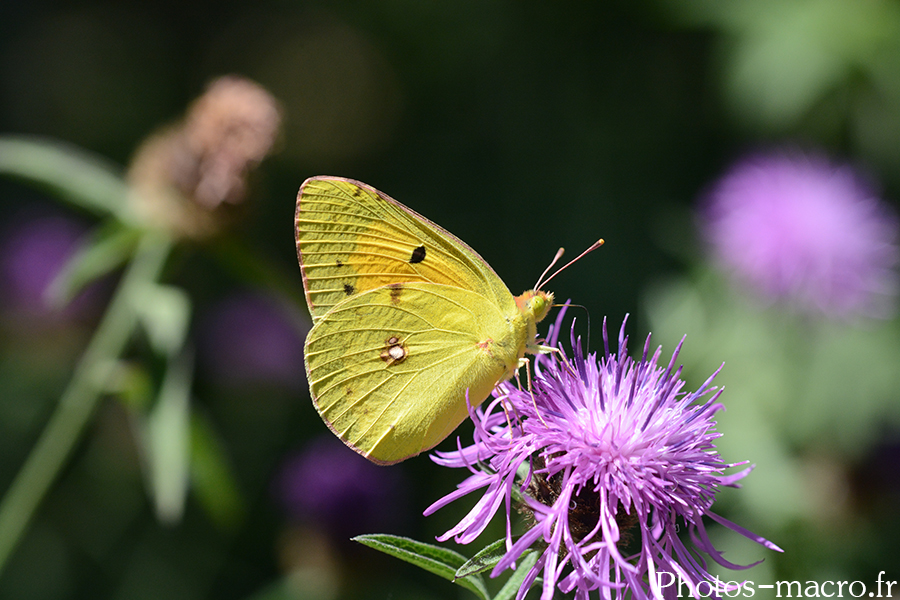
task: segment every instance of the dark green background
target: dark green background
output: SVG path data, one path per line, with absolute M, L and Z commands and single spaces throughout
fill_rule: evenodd
M 776 2 L 760 2 L 751 17 L 741 3 L 612 1 L 480 1 L 209 2 L 164 0 L 150 2 L 5 2 L 0 5 L 0 132 L 38 134 L 70 142 L 125 166 L 140 141 L 158 127 L 177 119 L 212 78 L 241 73 L 266 87 L 281 103 L 286 121 L 276 151 L 255 174 L 248 219 L 230 233 L 300 283 L 291 228 L 296 193 L 304 178 L 314 175 L 341 175 L 371 184 L 455 233 L 481 253 L 516 294 L 530 287 L 561 245 L 573 256 L 601 236 L 607 245 L 559 277 L 550 286 L 558 298 L 584 304 L 595 336 L 605 315 L 616 329 L 627 312 L 638 338 L 648 333 L 641 298 L 652 283 L 690 273 L 699 255 L 691 210 L 702 191 L 744 152 L 777 144 L 815 148 L 866 167 L 883 184 L 882 197 L 897 198 L 900 112 L 900 53 L 890 45 L 884 18 L 863 19 L 861 39 L 886 38 L 874 53 L 851 44 L 827 76 L 809 83 L 791 75 L 810 72 L 789 46 L 771 56 L 772 79 L 759 81 L 760 98 L 744 93 L 747 77 L 769 74 L 764 58 L 740 72 L 742 52 L 774 31 L 784 18 Z M 296 565 L 286 549 L 299 527 L 274 502 L 270 484 L 285 456 L 326 432 L 304 391 L 275 386 L 228 387 L 201 368 L 195 386 L 198 405 L 216 425 L 246 501 L 245 518 L 228 529 L 217 526 L 191 499 L 183 523 L 162 527 L 153 518 L 121 409 L 106 403 L 0 581 L 3 598 L 205 598 L 292 597 L 272 586 Z M 5 316 L 2 343 L 5 413 L 22 417 L 8 431 L 0 462 L 0 490 L 4 490 L 27 454 L 91 330 L 91 319 L 48 332 L 23 330 Z M 458 597 L 454 585 L 326 534 L 325 549 L 307 540 L 298 547 L 338 572 L 340 598 Z M 847 574 L 872 579 L 872 568 L 896 566 L 896 542 L 886 532 L 880 545 L 853 546 L 851 525 L 836 537 L 807 523 L 760 531 L 778 543 L 795 540 L 785 559 L 760 550 L 782 575 L 804 579 L 822 576 L 818 567 L 847 550 Z M 462 474 L 442 471 L 421 456 L 396 468 L 402 513 L 395 532 L 430 540 L 453 525 L 463 509 L 448 509 L 426 520 L 419 516 L 426 506 L 453 489 Z M 254 288 L 198 247 L 180 251 L 168 278 L 191 294 L 197 323 L 219 299 Z M 29 188 L 0 180 L 0 228 L 33 206 L 70 215 L 89 227 L 94 221 Z M 825 19 L 789 38 L 817 57 L 816 44 L 835 38 L 845 19 Z M 808 93 L 798 111 L 765 104 L 766 98 L 791 98 L 796 89 L 778 90 L 779 83 Z M 852 2 L 828 2 L 823 14 L 858 13 Z M 898 3 L 870 1 L 867 10 L 895 15 Z M 879 487 L 878 502 L 897 503 Z M 884 531 L 897 531 L 896 515 Z

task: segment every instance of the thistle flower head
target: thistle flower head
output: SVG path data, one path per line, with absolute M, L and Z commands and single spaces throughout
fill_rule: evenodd
M 330 533 L 333 540 L 344 542 L 353 536 L 367 531 L 392 529 L 404 525 L 407 483 L 400 471 L 384 469 L 351 452 L 335 437 L 329 434 L 311 442 L 299 452 L 293 453 L 286 459 L 273 483 L 273 491 L 275 498 L 292 520 Z
M 822 156 L 784 153 L 757 154 L 737 163 L 712 187 L 703 211 L 703 228 L 717 262 L 733 275 L 736 280 L 770 301 L 785 301 L 802 309 L 837 317 L 858 313 L 883 316 L 890 312 L 898 288 L 897 273 L 893 270 L 900 256 L 897 245 L 897 219 L 889 207 L 879 200 L 870 185 L 848 165 L 834 164 Z
M 583 355 L 580 340 L 572 340 L 575 356 L 570 359 L 563 353 L 538 359 L 531 393 L 503 383 L 488 406 L 470 411 L 475 425 L 475 444 L 454 452 L 438 453 L 434 460 L 443 466 L 468 468 L 472 474 L 453 492 L 427 509 L 426 515 L 467 494 L 483 490 L 483 496 L 464 519 L 440 538 L 467 544 L 476 538 L 503 504 L 507 525 L 507 552 L 494 569 L 494 576 L 513 565 L 532 549 L 541 554 L 519 591 L 520 599 L 539 575 L 543 573 L 543 600 L 551 598 L 555 589 L 576 593 L 576 598 L 587 598 L 590 591 L 598 590 L 603 598 L 662 598 L 672 595 L 674 577 L 696 586 L 714 583 L 706 567 L 676 534 L 680 525 L 686 526 L 694 549 L 731 568 L 745 568 L 726 562 L 709 541 L 703 519 L 704 515 L 774 550 L 778 547 L 709 511 L 718 488 L 743 478 L 753 467 L 726 476 L 725 469 L 747 463 L 726 464 L 715 450 L 714 414 L 722 407 L 717 401 L 721 391 L 711 386 L 715 373 L 696 391 L 687 393 L 675 365 L 678 349 L 664 368 L 659 365 L 660 348 L 651 355 L 648 338 L 639 361 L 627 357 L 627 337 L 620 330 L 616 352 L 610 352 L 604 323 L 604 355 Z M 534 523 L 519 539 L 512 538 L 511 515 L 516 508 L 517 496 Z M 559 318 L 549 341 L 557 346 Z
M 104 287 L 100 281 L 89 284 L 72 299 L 62 293 L 59 278 L 78 251 L 86 231 L 84 225 L 70 216 L 41 208 L 30 207 L 13 216 L 0 233 L 0 310 L 8 312 L 14 325 L 34 332 L 56 327 L 64 323 L 92 317 L 102 302 Z
M 56 214 L 22 214 L 14 217 L 12 224 L 0 233 L 0 296 L 4 304 L 10 304 L 18 308 L 44 314 L 49 311 L 47 297 L 50 286 L 76 250 L 79 240 L 84 234 L 83 227 L 70 218 Z
M 199 360 L 211 378 L 226 386 L 245 386 L 266 385 L 289 389 L 301 389 L 305 384 L 305 376 L 302 369 L 298 370 L 295 366 L 302 364 L 303 340 L 309 325 L 294 313 L 267 296 L 244 293 L 233 295 L 221 300 L 207 309 L 199 325 Z

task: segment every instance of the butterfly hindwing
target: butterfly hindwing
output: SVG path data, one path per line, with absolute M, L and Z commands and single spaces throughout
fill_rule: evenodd
M 330 428 L 355 450 L 377 463 L 392 464 L 431 448 L 447 436 L 467 416 L 466 391 L 473 406 L 479 404 L 500 380 L 509 377 L 517 366 L 527 331 L 515 329 L 505 314 L 478 293 L 448 285 L 428 283 L 411 283 L 386 286 L 363 292 L 338 304 L 310 331 L 306 346 L 307 371 L 315 406 Z
M 481 257 L 455 236 L 368 185 L 348 179 L 329 177 L 308 178 L 299 191 L 295 218 L 297 250 L 308 304 L 314 323 L 339 303 L 357 294 L 394 283 L 413 282 L 437 283 L 474 291 L 508 310 L 514 307 L 512 295 L 501 280 Z

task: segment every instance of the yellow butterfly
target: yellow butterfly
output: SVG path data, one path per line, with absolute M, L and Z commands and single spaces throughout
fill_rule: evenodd
M 295 218 L 296 243 L 306 297 L 314 325 L 307 338 L 305 348 L 306 369 L 314 405 L 329 428 L 354 450 L 378 464 L 393 464 L 429 450 L 449 435 L 467 417 L 466 396 L 474 407 L 483 402 L 497 383 L 513 376 L 527 354 L 549 350 L 536 343 L 536 324 L 549 313 L 554 294 L 532 289 L 515 298 L 494 271 L 473 249 L 444 229 L 372 187 L 357 181 L 334 177 L 313 177 L 304 182 L 298 194 Z

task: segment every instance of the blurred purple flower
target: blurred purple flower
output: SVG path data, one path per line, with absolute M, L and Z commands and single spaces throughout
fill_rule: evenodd
M 438 539 L 469 543 L 481 534 L 502 503 L 506 505 L 506 554 L 494 568 L 492 576 L 514 566 L 530 549 L 541 553 L 516 596 L 522 598 L 539 574 L 543 573 L 543 600 L 551 599 L 556 588 L 584 599 L 595 589 L 604 598 L 675 598 L 680 578 L 703 596 L 729 589 L 711 575 L 696 551 L 703 551 L 718 563 L 732 569 L 747 568 L 727 562 L 711 544 L 702 517 L 707 517 L 771 549 L 779 547 L 709 511 L 719 486 L 735 486 L 753 467 L 725 476 L 725 469 L 747 463 L 724 463 L 715 449 L 714 415 L 722 406 L 716 402 L 722 391 L 710 386 L 715 373 L 695 392 L 684 394 L 679 370 L 672 372 L 679 349 L 664 369 L 657 365 L 661 349 L 648 358 L 649 337 L 639 362 L 627 357 L 624 324 L 619 336 L 617 353 L 610 353 L 604 322 L 604 357 L 583 356 L 580 340 L 573 340 L 574 356 L 540 356 L 531 394 L 507 383 L 501 385 L 495 399 L 484 408 L 469 411 L 475 424 L 475 444 L 454 452 L 437 452 L 434 461 L 444 466 L 469 469 L 472 473 L 455 491 L 426 509 L 426 515 L 468 494 L 484 489 L 482 497 L 464 519 Z M 512 538 L 511 519 L 517 493 L 534 523 L 520 538 Z M 678 535 L 680 523 L 687 527 L 693 548 L 688 548 Z M 560 318 L 549 339 L 556 347 Z
M 74 219 L 58 214 L 48 212 L 42 213 L 21 214 L 12 220 L 0 240 L 0 296 L 7 307 L 16 311 L 42 317 L 56 311 L 48 304 L 47 290 L 78 248 L 79 242 L 86 229 Z M 86 290 L 59 315 L 66 316 L 84 312 L 97 296 L 90 290 Z
M 381 468 L 349 450 L 336 438 L 329 434 L 313 441 L 302 452 L 288 458 L 274 482 L 274 494 L 283 508 L 293 519 L 322 527 L 338 540 L 346 540 L 355 535 L 396 529 L 405 514 L 406 487 L 400 470 Z
M 289 315 L 286 308 L 265 296 L 246 293 L 226 298 L 208 310 L 200 324 L 198 357 L 205 369 L 216 379 L 227 384 L 271 384 L 301 390 L 306 383 L 303 356 L 303 339 L 309 326 L 298 316 Z
M 740 281 L 770 300 L 786 300 L 805 309 L 813 309 L 832 316 L 846 316 L 856 313 L 883 316 L 890 314 L 898 288 L 897 274 L 893 269 L 898 260 L 898 227 L 896 215 L 877 198 L 871 187 L 850 166 L 833 164 L 821 156 L 796 153 L 772 153 L 752 156 L 739 162 L 714 185 L 702 211 L 703 229 L 717 260 Z

